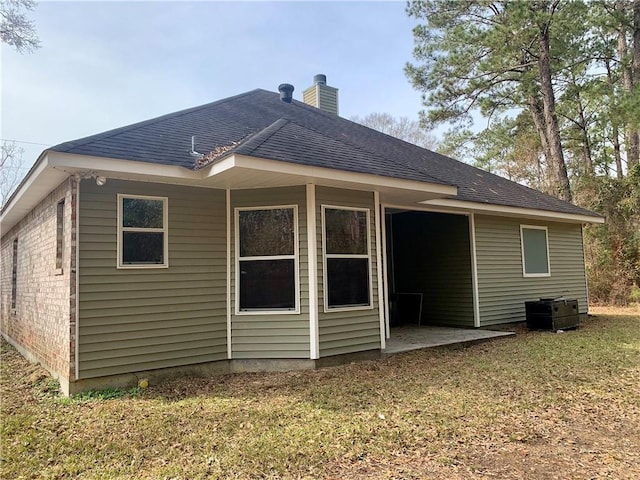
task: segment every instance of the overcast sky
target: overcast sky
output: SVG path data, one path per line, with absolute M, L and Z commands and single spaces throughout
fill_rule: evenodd
M 411 87 L 403 72 L 403 67 L 412 57 L 414 20 L 407 18 L 404 1 L 384 2 L 167 2 L 163 1 L 121 2 L 63 2 L 41 1 L 32 14 L 43 47 L 34 53 L 21 55 L 2 44 L 2 76 L 1 138 L 39 144 L 18 143 L 25 150 L 23 164 L 28 169 L 46 147 L 175 111 L 210 102 L 257 88 L 275 91 L 281 82 L 295 85 L 294 98 L 299 99 L 315 74 L 326 73 L 328 84 L 339 89 L 340 115 L 347 118 L 374 112 L 385 112 L 417 119 L 420 108 L 420 94 Z

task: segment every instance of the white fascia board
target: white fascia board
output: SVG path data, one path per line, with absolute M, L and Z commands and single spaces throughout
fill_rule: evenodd
M 532 218 L 542 220 L 575 223 L 594 223 L 601 224 L 605 223 L 605 217 L 593 216 L 535 209 L 471 202 L 452 199 L 434 199 L 422 202 L 420 202 L 426 205 L 430 205 L 477 213 L 484 213 L 489 215 L 506 216 L 524 218 Z
M 33 184 L 37 181 L 47 169 L 48 163 L 47 154 L 41 154 L 38 158 L 34 165 L 24 178 L 10 198 L 10 202 L 3 208 L 2 218 L 4 219 L 7 213 L 17 205 L 29 190 Z
M 165 178 L 173 183 L 181 180 L 190 183 L 196 183 L 202 179 L 202 173 L 179 166 L 173 166 L 147 162 L 118 159 L 56 152 L 48 152 L 49 163 L 52 168 L 68 171 L 70 173 L 85 172 L 126 179 L 132 176 L 140 175 L 156 179 Z
M 114 178 L 163 183 L 184 184 L 196 185 L 206 187 L 202 181 L 203 176 L 202 172 L 194 171 L 178 166 L 172 166 L 136 161 L 72 154 L 44 150 L 21 184 L 9 203 L 4 209 L 0 218 L 0 229 L 3 233 L 9 230 L 37 205 L 40 201 L 70 175 L 92 176 L 103 175 L 109 178 Z
M 342 182 L 347 183 L 360 184 L 367 186 L 367 190 L 372 190 L 376 187 L 385 187 L 416 191 L 445 196 L 455 196 L 458 188 L 455 186 L 401 179 L 364 173 L 359 173 L 322 167 L 303 165 L 242 155 L 233 155 L 203 170 L 208 178 L 229 169 L 235 167 L 299 176 L 316 181 Z
M 334 181 L 342 181 L 352 183 L 358 183 L 372 187 L 382 187 L 404 189 L 417 191 L 421 191 L 443 195 L 457 195 L 457 187 L 453 186 L 387 177 L 383 176 L 364 173 L 359 173 L 327 168 L 302 165 L 284 162 L 241 156 L 239 159 L 239 164 L 248 168 L 252 168 L 291 174 L 308 175 L 316 178 Z
M 44 198 L 55 188 L 63 182 L 69 175 L 64 172 L 53 170 L 49 164 L 49 159 L 47 154 L 42 154 L 36 162 L 3 210 L 0 219 L 0 231 L 3 235 L 13 227 L 39 203 Z

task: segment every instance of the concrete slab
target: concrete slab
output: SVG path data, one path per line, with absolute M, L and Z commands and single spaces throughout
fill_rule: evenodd
M 386 348 L 381 352 L 384 354 L 394 354 L 413 350 L 445 345 L 474 342 L 501 337 L 515 335 L 515 332 L 507 331 L 496 331 L 480 329 L 473 329 L 427 326 L 411 326 L 407 327 L 391 328 L 391 338 L 386 340 Z

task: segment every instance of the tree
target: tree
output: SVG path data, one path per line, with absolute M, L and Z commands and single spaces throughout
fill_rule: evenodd
M 500 175 L 513 181 L 527 185 L 547 193 L 553 193 L 553 186 L 549 183 L 548 169 L 539 139 L 529 115 L 523 112 L 514 118 L 506 117 L 493 121 L 490 126 L 479 132 L 475 133 L 470 130 L 450 131 L 446 133 L 438 149 L 440 153 L 463 159 L 473 159 L 472 163 L 476 166 L 492 173 Z
M 531 116 L 557 187 L 557 196 L 571 201 L 571 193 L 562 144 L 556 106 L 558 80 L 567 65 L 582 61 L 582 40 L 586 28 L 582 19 L 586 7 L 582 2 L 540 1 L 489 1 L 427 0 L 409 2 L 408 14 L 424 22 L 414 29 L 415 48 L 413 53 L 418 64 L 407 64 L 406 73 L 415 87 L 423 92 L 423 104 L 430 109 L 421 118 L 429 126 L 445 123 L 468 125 L 475 111 L 488 118 L 499 116 L 512 109 L 526 110 Z
M 585 204 L 591 208 L 606 215 L 607 221 L 604 225 L 591 225 L 585 228 L 585 243 L 586 263 L 591 301 L 608 304 L 627 304 L 633 291 L 640 286 L 640 164 L 631 168 L 627 176 L 623 179 L 603 177 L 588 179 L 580 193 L 585 197 Z
M 3 206 L 18 185 L 22 177 L 22 159 L 23 149 L 19 147 L 13 142 L 3 142 L 0 148 L 0 206 Z
M 584 239 L 593 300 L 624 303 L 640 292 L 640 72 L 640 0 L 504 0 L 425 0 L 409 2 L 407 13 L 422 22 L 414 29 L 415 63 L 406 65 L 406 72 L 415 87 L 421 91 L 425 111 L 421 112 L 421 120 L 428 127 L 448 123 L 453 127 L 444 137 L 439 150 L 470 159 L 478 166 L 546 192 L 554 194 L 605 215 L 608 223 L 586 228 Z M 487 120 L 487 127 L 480 131 L 471 127 L 479 114 Z
M 40 43 L 35 30 L 35 26 L 33 21 L 29 20 L 25 11 L 30 11 L 34 9 L 37 4 L 34 0 L 2 0 L 0 3 L 0 38 L 1 42 L 13 47 L 20 53 L 29 53 L 34 51 L 39 48 Z
M 402 117 L 396 118 L 388 113 L 370 113 L 362 118 L 358 116 L 352 116 L 350 120 L 368 127 L 427 149 L 434 149 L 437 143 L 435 137 L 421 127 L 418 121 L 409 119 L 408 117 Z

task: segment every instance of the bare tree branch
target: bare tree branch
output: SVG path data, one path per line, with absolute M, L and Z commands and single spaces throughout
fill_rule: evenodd
M 36 33 L 34 21 L 29 20 L 25 11 L 32 11 L 37 4 L 34 0 L 2 0 L 0 3 L 0 41 L 3 43 L 13 47 L 20 53 L 31 53 L 40 47 L 40 42 Z
M 20 182 L 23 176 L 22 159 L 23 149 L 15 144 L 15 142 L 3 142 L 0 148 L 0 206 L 4 205 Z
M 437 143 L 435 138 L 426 130 L 420 127 L 419 122 L 405 117 L 396 118 L 388 113 L 372 113 L 363 117 L 355 116 L 351 117 L 352 121 L 389 135 L 419 146 L 424 148 L 435 149 Z

